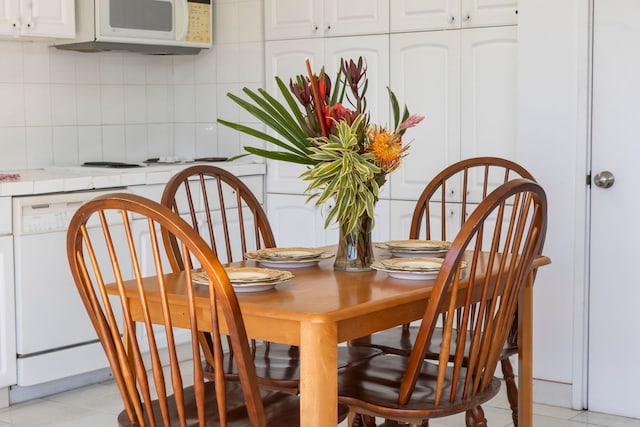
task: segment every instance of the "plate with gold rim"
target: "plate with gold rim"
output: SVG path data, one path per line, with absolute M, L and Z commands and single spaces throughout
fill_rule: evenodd
M 422 272 L 439 271 L 443 262 L 443 258 L 392 258 L 390 259 L 381 260 L 380 263 L 386 268 L 391 270 L 408 271 L 417 271 Z
M 245 254 L 245 257 L 249 260 L 258 261 L 263 267 L 280 268 L 300 268 L 313 266 L 322 260 L 330 258 L 335 255 L 331 252 L 322 251 L 320 255 L 311 259 L 265 259 L 259 256 L 256 250 Z
M 276 285 L 289 280 L 294 277 L 292 273 L 285 271 L 271 270 L 271 272 L 257 272 L 257 270 L 268 270 L 263 269 L 247 267 L 245 268 L 226 268 L 232 285 L 235 291 L 239 293 L 246 292 L 255 292 L 273 289 Z M 194 283 L 208 285 L 209 281 L 206 272 L 202 271 L 192 272 L 192 279 Z M 248 277 L 252 277 L 253 281 L 243 281 Z M 248 271 L 238 271 L 240 270 L 250 270 Z M 239 276 L 241 281 L 237 281 Z M 262 281 L 258 278 L 263 277 Z
M 316 258 L 320 256 L 324 253 L 324 250 L 316 248 L 296 247 L 291 247 L 289 248 L 269 248 L 259 249 L 255 251 L 258 257 L 265 260 L 306 260 Z

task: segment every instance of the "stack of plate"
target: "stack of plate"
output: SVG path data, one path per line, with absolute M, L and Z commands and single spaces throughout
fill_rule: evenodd
M 392 240 L 376 244 L 379 248 L 387 250 L 395 257 L 415 257 L 419 256 L 434 257 L 444 257 L 450 246 L 450 242 L 445 241 L 429 240 L 410 239 L 408 240 Z
M 332 257 L 333 254 L 318 248 L 291 247 L 289 248 L 267 248 L 245 253 L 246 259 L 258 261 L 262 265 L 266 267 L 283 268 L 298 268 L 311 266 L 317 264 L 320 260 Z
M 262 268 L 245 267 L 235 268 L 230 267 L 225 270 L 236 292 L 240 293 L 245 292 L 258 292 L 273 289 L 276 285 L 292 278 L 293 274 L 287 271 L 277 270 Z M 194 272 L 192 278 L 195 283 L 204 284 L 208 284 L 208 278 L 205 272 Z
M 387 272 L 391 277 L 412 280 L 432 280 L 436 278 L 442 265 L 443 261 L 441 258 L 392 258 L 387 260 L 376 261 L 372 264 L 372 268 L 381 271 Z

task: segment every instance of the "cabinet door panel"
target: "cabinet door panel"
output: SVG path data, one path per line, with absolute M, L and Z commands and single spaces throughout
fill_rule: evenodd
M 304 37 L 317 37 L 322 36 L 322 0 L 266 0 L 265 5 L 265 40 L 271 40 Z
M 267 214 L 274 233 L 276 242 L 279 247 L 302 246 L 314 247 L 337 243 L 338 230 L 335 224 L 326 231 L 324 227 L 325 213 L 328 207 L 317 208 L 311 204 L 305 204 L 307 196 L 303 195 L 289 195 L 267 194 Z
M 278 76 L 288 85 L 289 79 L 301 74 L 306 74 L 305 59 L 309 58 L 313 70 L 317 70 L 324 63 L 323 48 L 323 40 L 301 40 L 274 41 L 265 43 L 265 55 L 266 91 L 284 103 L 273 76 Z M 279 161 L 267 161 L 268 172 L 266 189 L 270 193 L 289 193 L 302 194 L 307 184 L 298 176 L 305 170 L 305 166 Z M 267 149 L 275 149 L 275 146 L 271 145 Z
M 409 130 L 405 135 L 405 141 L 411 141 L 409 153 L 398 170 L 390 176 L 391 199 L 417 200 L 424 187 L 436 173 L 460 158 L 460 124 L 459 117 L 460 73 L 459 32 L 453 31 L 439 31 L 410 34 L 392 34 L 390 42 L 391 87 L 398 97 L 401 105 L 406 103 L 411 113 L 425 115 L 425 120 L 416 127 Z
M 517 52 L 516 27 L 498 27 L 462 30 L 461 50 L 462 64 L 462 111 L 461 136 L 462 158 L 481 156 L 494 156 L 515 159 L 516 124 Z M 471 200 L 479 201 L 482 188 L 479 184 L 470 188 Z M 499 184 L 502 177 L 495 178 L 495 185 Z M 475 181 L 481 182 L 483 177 L 479 177 Z
M 0 0 L 0 35 L 19 35 L 20 27 L 19 28 L 20 20 L 20 5 L 19 0 Z
M 325 36 L 351 35 L 378 33 L 386 33 L 389 29 L 389 0 L 352 0 L 348 1 L 340 0 L 325 0 L 324 7 L 324 30 Z
M 472 27 L 498 25 L 513 25 L 517 24 L 517 0 L 461 0 L 462 5 L 461 9 L 462 17 L 462 27 Z
M 73 0 L 40 0 L 24 1 L 21 2 L 22 32 L 25 36 L 34 36 L 64 38 L 73 38 L 75 35 L 75 6 Z
M 390 28 L 391 32 L 397 32 L 423 30 L 431 30 L 455 28 L 460 27 L 460 4 L 459 0 L 393 0 L 393 4 L 390 10 Z
M 0 239 L 0 388 L 16 384 L 16 344 L 14 279 L 13 240 L 11 236 L 2 236 Z
M 389 100 L 386 88 L 389 84 L 389 40 L 387 35 L 375 35 L 373 36 L 362 36 L 325 40 L 325 70 L 333 79 L 339 68 L 341 59 L 357 61 L 361 55 L 364 59 L 367 69 L 367 75 L 369 83 L 366 94 L 367 110 L 370 114 L 371 123 L 389 124 Z

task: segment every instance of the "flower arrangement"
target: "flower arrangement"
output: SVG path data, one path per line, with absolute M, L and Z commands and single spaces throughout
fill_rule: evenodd
M 290 79 L 288 87 L 278 76 L 275 80 L 284 104 L 261 88 L 256 91 L 243 88 L 248 100 L 229 93 L 231 99 L 278 134 L 280 138 L 244 125 L 219 119 L 219 123 L 273 144 L 282 150 L 273 150 L 244 146 L 245 152 L 270 159 L 297 163 L 310 166 L 300 176 L 309 183 L 306 192 L 309 196 L 307 202 L 314 201 L 318 206 L 332 199 L 335 203 L 328 213 L 324 227 L 335 221 L 339 223 L 341 236 L 363 228 L 369 233 L 373 225 L 374 208 L 379 196 L 380 187 L 386 182 L 387 175 L 396 169 L 407 152 L 408 146 L 403 140 L 405 131 L 421 122 L 422 116 L 410 115 L 406 106 L 401 113 L 397 98 L 391 89 L 387 88 L 394 122 L 393 128 L 371 123 L 367 108 L 366 95 L 368 84 L 365 61 L 361 57 L 356 60 L 342 60 L 337 74 L 333 80 L 326 74 L 323 67 L 318 75 L 312 72 L 310 62 L 306 61 L 307 73 Z

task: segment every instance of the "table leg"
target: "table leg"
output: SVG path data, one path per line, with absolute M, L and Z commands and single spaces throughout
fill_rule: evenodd
M 532 370 L 532 356 L 533 318 L 533 284 L 534 274 L 532 271 L 528 276 L 526 285 L 523 290 L 519 307 L 519 371 L 518 378 L 519 382 L 518 405 L 518 419 L 520 427 L 531 427 L 533 423 L 532 403 L 533 399 L 532 380 L 533 375 Z
M 301 324 L 300 339 L 300 384 L 301 414 L 301 426 L 310 427 L 336 427 L 337 421 L 337 329 L 335 324 L 316 323 L 310 322 Z

